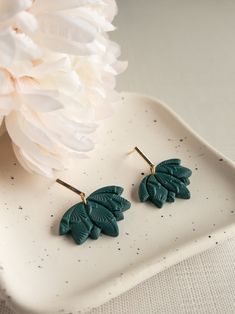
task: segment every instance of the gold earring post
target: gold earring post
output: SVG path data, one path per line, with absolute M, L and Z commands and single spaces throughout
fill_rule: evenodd
M 142 158 L 150 165 L 150 170 L 153 175 L 155 172 L 155 166 L 145 154 L 136 146 L 133 151 L 129 152 L 131 153 L 135 151 L 137 151 Z
M 86 204 L 87 202 L 86 203 L 85 193 L 75 188 L 63 181 L 59 179 L 56 179 L 56 182 L 69 189 L 77 194 L 81 197 L 83 203 Z

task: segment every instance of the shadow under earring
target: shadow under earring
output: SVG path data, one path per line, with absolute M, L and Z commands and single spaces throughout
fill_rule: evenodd
M 155 166 L 144 154 L 138 147 L 134 147 L 134 151 L 137 151 L 150 166 L 150 174 L 143 179 L 140 184 L 139 189 L 139 198 L 141 202 L 150 201 L 159 208 L 163 206 L 165 202 L 174 202 L 175 198 L 188 199 L 190 198 L 190 192 L 187 187 L 190 183 L 189 178 L 193 172 L 188 168 L 181 166 L 181 159 L 172 159 L 166 160 L 162 162 Z
M 76 243 L 81 244 L 85 242 L 89 237 L 92 239 L 98 239 L 101 233 L 114 237 L 119 236 L 119 229 L 117 223 L 117 221 L 124 219 L 123 212 L 130 208 L 131 204 L 130 202 L 121 196 L 124 188 L 117 186 L 106 186 L 95 191 L 86 198 L 85 194 L 61 180 L 57 178 L 56 182 L 66 187 L 79 195 L 82 201 L 74 205 L 65 212 L 60 222 L 60 229 L 59 231 L 60 235 L 71 233 Z

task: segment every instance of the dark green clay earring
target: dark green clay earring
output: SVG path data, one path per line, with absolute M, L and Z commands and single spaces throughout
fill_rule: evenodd
M 95 191 L 86 198 L 84 193 L 80 191 L 61 180 L 57 179 L 56 181 L 79 195 L 82 201 L 74 205 L 65 212 L 60 222 L 60 227 L 59 231 L 60 235 L 63 235 L 71 233 L 76 243 L 80 245 L 84 243 L 89 237 L 92 239 L 98 239 L 101 233 L 114 237 L 119 236 L 119 229 L 117 223 L 117 221 L 124 219 L 123 212 L 130 208 L 131 205 L 129 201 L 122 197 L 123 188 L 118 186 L 106 186 Z
M 150 161 L 138 147 L 135 147 L 135 149 L 144 159 L 150 166 L 151 174 L 145 177 L 141 182 L 139 188 L 139 198 L 141 202 L 150 201 L 155 205 L 160 208 L 164 205 L 165 202 L 174 202 L 175 198 L 190 199 L 190 192 L 187 187 L 190 183 L 189 177 L 191 176 L 192 172 L 191 170 L 185 167 L 181 166 L 181 159 L 172 159 L 166 160 L 160 163 L 156 166 Z

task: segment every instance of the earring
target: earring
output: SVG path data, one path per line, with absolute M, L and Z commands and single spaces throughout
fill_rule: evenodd
M 163 206 L 165 202 L 174 202 L 176 197 L 184 199 L 190 199 L 190 192 L 187 187 L 190 183 L 189 177 L 191 176 L 192 172 L 189 168 L 184 167 L 180 165 L 182 160 L 178 159 L 172 159 L 166 160 L 160 163 L 156 166 L 150 161 L 138 147 L 135 147 L 133 151 L 137 151 L 150 166 L 150 170 L 151 174 L 145 177 L 141 182 L 139 188 L 139 198 L 141 202 L 150 201 L 159 208 Z
M 74 205 L 65 212 L 60 222 L 59 234 L 63 235 L 71 233 L 76 243 L 80 245 L 84 243 L 89 237 L 92 239 L 98 239 L 101 233 L 114 237 L 118 236 L 119 232 L 117 221 L 124 219 L 123 212 L 130 208 L 131 204 L 130 202 L 121 196 L 124 188 L 117 186 L 106 186 L 95 191 L 86 198 L 85 194 L 61 180 L 57 178 L 56 182 L 66 187 L 79 195 L 82 201 Z

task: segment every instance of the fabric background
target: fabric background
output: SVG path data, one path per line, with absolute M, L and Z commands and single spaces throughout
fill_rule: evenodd
M 222 152 L 235 161 L 235 90 L 234 86 L 235 80 L 235 1 L 228 0 L 118 0 L 119 14 L 115 22 L 118 29 L 113 36 L 122 46 L 123 58 L 129 60 L 129 69 L 119 80 L 118 88 L 122 90 L 135 91 L 151 95 L 163 100 L 167 103 L 179 114 L 201 135 Z M 89 314 L 138 314 L 159 313 L 163 314 L 192 313 L 235 313 L 235 238 L 211 250 L 184 261 L 155 276 L 126 293 L 94 310 Z M 2 303 L 0 307 L 0 314 L 12 314 Z

